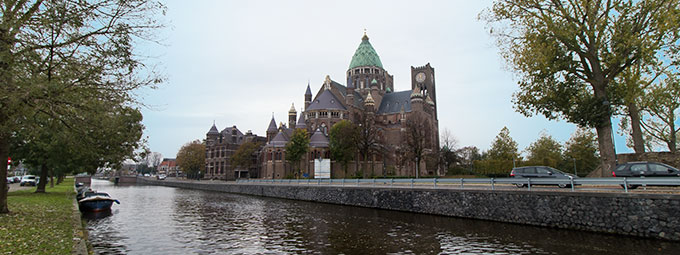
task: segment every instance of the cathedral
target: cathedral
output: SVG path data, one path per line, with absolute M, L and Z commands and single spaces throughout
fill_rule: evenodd
M 436 164 L 423 159 L 417 167 L 417 161 L 404 153 L 406 144 L 406 120 L 413 115 L 419 115 L 427 131 L 429 142 L 425 151 L 434 152 L 439 146 L 437 103 L 434 69 L 429 63 L 424 66 L 411 67 L 411 90 L 395 91 L 392 76 L 384 69 L 379 56 L 369 41 L 368 35 L 364 34 L 358 47 L 349 64 L 344 81 L 346 86 L 328 76 L 314 94 L 308 83 L 304 96 L 304 110 L 298 113 L 293 104 L 288 112 L 288 122 L 278 124 L 273 116 L 266 132 L 266 143 L 262 149 L 259 157 L 260 167 L 258 174 L 259 178 L 277 179 L 281 178 L 312 177 L 319 161 L 314 159 L 327 159 L 330 163 L 330 177 L 335 178 L 361 177 L 408 176 L 426 176 L 439 175 Z M 358 154 L 346 169 L 332 159 L 329 149 L 329 133 L 331 126 L 342 120 L 347 120 L 358 125 L 365 123 L 374 127 L 377 134 L 377 147 L 367 157 Z M 295 129 L 306 129 L 310 135 L 309 151 L 303 158 L 300 166 L 293 167 L 285 159 L 285 147 Z M 297 168 L 301 168 L 301 176 L 297 176 Z

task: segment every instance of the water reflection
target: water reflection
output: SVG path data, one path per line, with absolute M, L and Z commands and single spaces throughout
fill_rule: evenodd
M 259 253 L 366 254 L 435 254 L 439 253 L 502 254 L 645 254 L 655 253 L 680 254 L 680 245 L 676 243 L 598 234 L 436 216 L 286 200 L 255 197 L 203 191 L 151 186 L 136 186 L 118 187 L 102 181 L 94 181 L 94 188 L 107 192 L 121 201 L 121 205 L 115 205 L 111 217 L 89 220 L 90 239 L 97 254 L 250 254 Z
M 94 212 L 89 211 L 83 212 L 81 212 L 82 218 L 91 221 L 102 219 L 110 216 L 114 214 L 113 213 L 110 209 L 108 210 L 106 210 Z

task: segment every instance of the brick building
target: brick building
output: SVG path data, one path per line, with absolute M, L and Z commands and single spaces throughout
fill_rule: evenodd
M 253 153 L 252 158 L 254 167 L 250 169 L 233 168 L 230 162 L 230 158 L 243 143 L 250 142 L 258 142 L 264 145 L 265 138 L 253 134 L 250 130 L 244 134 L 235 126 L 225 128 L 219 132 L 214 123 L 206 135 L 206 149 L 205 172 L 202 177 L 209 179 L 232 180 L 239 178 L 258 178 L 258 153 Z
M 285 146 L 295 128 L 306 129 L 311 134 L 310 151 L 303 159 L 302 172 L 314 177 L 314 159 L 330 159 L 328 132 L 331 126 L 342 120 L 348 120 L 356 124 L 367 120 L 377 128 L 379 149 L 375 150 L 365 159 L 358 155 L 355 162 L 350 162 L 347 172 L 331 159 L 331 177 L 340 178 L 360 174 L 365 177 L 393 175 L 404 176 L 414 175 L 416 167 L 413 159 L 403 159 L 406 127 L 406 119 L 413 115 L 420 115 L 424 120 L 424 126 L 428 128 L 431 142 L 426 150 L 433 151 L 439 147 L 437 104 L 434 70 L 429 63 L 424 66 L 411 67 L 411 90 L 395 91 L 392 76 L 384 69 L 379 57 L 365 33 L 351 61 L 346 73 L 345 85 L 333 80 L 328 76 L 313 97 L 309 83 L 304 94 L 305 105 L 299 116 L 293 105 L 288 112 L 288 124 L 281 123 L 277 126 L 275 119 L 271 118 L 267 132 L 267 143 L 261 151 L 261 178 L 284 178 L 292 176 L 293 170 L 285 159 Z M 438 175 L 436 166 L 428 165 L 423 159 L 419 168 L 419 175 Z

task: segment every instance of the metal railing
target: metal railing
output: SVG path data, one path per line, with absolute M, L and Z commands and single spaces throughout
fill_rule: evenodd
M 680 177 L 611 177 L 609 178 L 586 178 L 564 179 L 536 178 L 420 178 L 416 179 L 412 178 L 382 179 L 237 179 L 237 183 L 293 184 L 298 185 L 329 185 L 352 186 L 359 186 L 363 185 L 378 186 L 421 188 L 423 187 L 442 188 L 457 188 L 464 189 L 466 184 L 490 185 L 491 190 L 496 190 L 496 184 L 507 184 L 526 187 L 532 191 L 532 186 L 541 185 L 552 185 L 562 187 L 570 187 L 571 191 L 575 191 L 577 186 L 588 185 L 598 185 L 621 186 L 624 192 L 629 192 L 629 188 L 653 186 L 680 186 Z

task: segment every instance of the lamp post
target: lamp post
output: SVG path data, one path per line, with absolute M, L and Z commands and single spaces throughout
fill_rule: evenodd
M 420 157 L 416 156 L 416 179 L 419 178 L 419 158 Z

